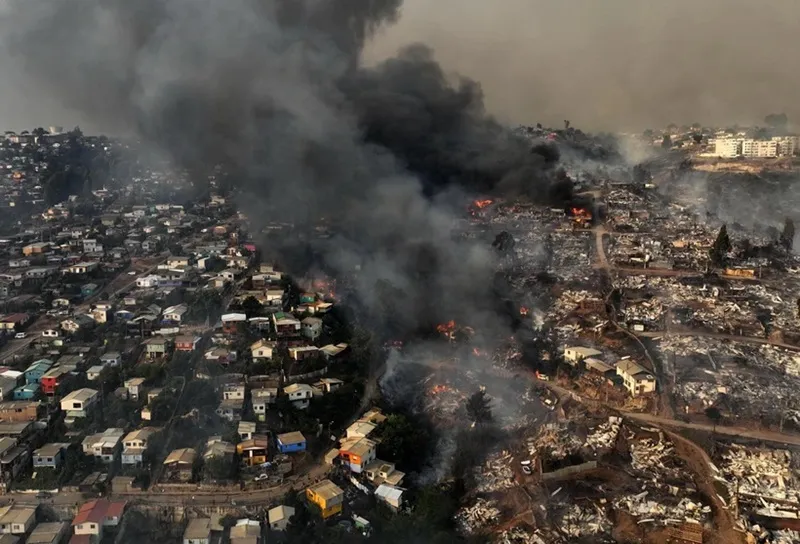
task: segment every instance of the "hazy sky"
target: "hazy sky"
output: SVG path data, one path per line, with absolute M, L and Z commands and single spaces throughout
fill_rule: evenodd
M 793 119 L 800 119 L 800 79 L 796 48 L 800 3 L 795 0 L 601 0 L 501 0 L 493 3 L 480 0 L 406 0 L 401 21 L 378 37 L 369 53 L 373 59 L 392 54 L 399 45 L 418 40 L 431 45 L 445 67 L 481 81 L 490 110 L 506 119 L 522 122 L 560 123 L 569 118 L 577 127 L 616 130 L 670 123 L 760 122 L 767 113 L 784 111 Z
M 418 41 L 431 45 L 446 68 L 481 81 L 490 111 L 511 122 L 560 124 L 566 117 L 579 127 L 610 130 L 639 129 L 671 122 L 740 123 L 757 122 L 770 112 L 785 112 L 794 120 L 800 119 L 800 90 L 796 47 L 800 4 L 795 0 L 668 0 L 501 0 L 495 3 L 478 0 L 406 0 L 401 22 L 379 34 L 366 54 L 370 61 L 393 54 L 400 46 Z M 21 75 L 19 66 L 12 66 L 0 50 L 0 127 L 16 129 L 53 124 L 91 128 L 77 113 L 64 110 L 50 90 L 43 92 Z

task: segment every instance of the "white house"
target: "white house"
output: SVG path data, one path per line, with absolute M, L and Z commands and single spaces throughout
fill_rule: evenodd
M 577 346 L 573 346 L 564 348 L 564 360 L 573 365 L 573 366 L 587 358 L 592 357 L 598 357 L 602 355 L 601 351 L 592 348 Z
M 119 525 L 124 514 L 126 503 L 121 501 L 110 501 L 106 499 L 99 499 L 90 501 L 82 505 L 78 513 L 74 518 L 72 523 L 75 535 L 88 535 L 98 542 L 102 540 L 104 528 L 115 527 Z
M 307 317 L 301 321 L 302 327 L 302 334 L 307 338 L 311 340 L 315 340 L 321 335 L 322 331 L 322 319 L 314 317 Z
M 656 381 L 655 377 L 642 367 L 631 360 L 622 360 L 617 362 L 616 368 L 617 370 L 617 375 L 621 376 L 625 387 L 633 397 L 643 394 L 656 391 Z
M 223 400 L 243 400 L 245 397 L 245 386 L 236 384 L 229 384 L 224 386 L 223 393 Z
M 97 239 L 86 239 L 82 240 L 83 250 L 84 253 L 88 253 L 103 252 L 103 245 L 96 240 Z
M 100 356 L 100 360 L 103 365 L 118 366 L 121 361 L 121 354 L 116 351 L 110 351 Z
M 136 286 L 139 288 L 153 288 L 158 287 L 161 278 L 157 275 L 148 275 L 138 278 L 136 281 Z
M 273 354 L 276 347 L 276 342 L 273 342 L 262 339 L 257 341 L 250 346 L 252 358 L 254 360 L 270 360 L 273 358 Z
M 156 433 L 157 429 L 150 427 L 146 427 L 128 433 L 123 439 L 122 464 L 138 466 L 143 462 L 143 454 L 147 447 L 149 438 Z
M 179 323 L 182 321 L 182 317 L 188 310 L 188 306 L 185 304 L 180 304 L 178 305 L 170 306 L 163 311 L 163 319 L 169 321 Z
M 69 266 L 65 270 L 67 273 L 81 275 L 86 274 L 93 271 L 99 267 L 99 262 L 80 262 Z
M 61 408 L 66 414 L 66 423 L 77 418 L 85 417 L 94 406 L 99 397 L 97 390 L 86 388 L 82 388 L 70 393 L 61 400 L 60 404 Z
M 265 292 L 266 300 L 268 305 L 276 306 L 282 304 L 284 299 L 285 293 L 283 289 L 267 289 Z
M 110 428 L 103 432 L 87 436 L 82 442 L 83 453 L 93 456 L 107 464 L 115 462 L 123 438 L 125 434 L 124 430 L 120 428 Z
M 295 513 L 295 509 L 292 507 L 281 505 L 268 510 L 268 515 L 269 529 L 277 531 L 284 531 L 288 525 L 290 519 Z
M 292 384 L 283 388 L 283 390 L 296 409 L 304 409 L 308 407 L 311 398 L 313 398 L 313 389 L 310 385 L 304 384 Z
M 27 534 L 34 526 L 36 519 L 36 508 L 12 505 L 3 507 L 0 511 L 0 534 L 23 535 Z

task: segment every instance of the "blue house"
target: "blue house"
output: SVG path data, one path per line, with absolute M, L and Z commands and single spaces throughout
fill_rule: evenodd
M 53 361 L 46 359 L 41 359 L 33 362 L 24 372 L 26 384 L 39 384 L 43 375 L 53 366 Z
M 13 400 L 33 400 L 38 392 L 40 388 L 40 383 L 31 383 L 19 387 L 13 390 Z
M 302 433 L 298 431 L 286 433 L 277 436 L 277 444 L 278 450 L 282 453 L 302 452 L 306 450 L 306 440 Z
M 33 452 L 33 465 L 35 469 L 48 468 L 59 469 L 63 463 L 66 451 L 69 446 L 67 443 L 48 443 Z

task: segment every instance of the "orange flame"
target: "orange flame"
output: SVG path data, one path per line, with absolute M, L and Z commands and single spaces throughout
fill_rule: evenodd
M 456 324 L 454 320 L 450 320 L 449 322 L 437 325 L 436 329 L 439 333 L 446 334 L 452 333 L 456 329 Z
M 591 213 L 587 210 L 583 208 L 571 208 L 571 213 L 573 217 L 580 219 L 591 219 Z
M 481 199 L 473 201 L 473 205 L 477 208 L 482 209 L 490 205 L 494 202 L 492 199 L 486 199 L 480 200 Z
M 521 316 L 527 316 L 529 312 L 529 310 L 527 307 L 523 306 L 521 306 L 519 312 Z
M 439 394 L 445 392 L 447 392 L 451 390 L 447 385 L 439 384 L 437 384 L 432 388 L 431 393 L 434 394 Z

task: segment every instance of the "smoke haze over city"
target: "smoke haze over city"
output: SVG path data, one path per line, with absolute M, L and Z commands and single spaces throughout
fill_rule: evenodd
M 446 69 L 481 81 L 489 111 L 508 122 L 559 124 L 566 117 L 581 127 L 597 130 L 636 130 L 671 123 L 759 123 L 768 112 L 785 111 L 791 119 L 800 118 L 800 107 L 794 97 L 799 78 L 787 63 L 800 4 L 778 0 L 755 3 L 738 0 L 679 1 L 656 3 L 621 0 L 556 3 L 543 0 L 508 0 L 498 5 L 474 1 L 443 0 L 434 4 L 420 0 L 407 0 L 403 5 L 398 23 L 379 33 L 366 50 L 366 60 L 384 59 L 409 43 L 422 42 L 431 47 Z M 96 120 L 66 108 L 42 84 L 25 76 L 20 65 L 10 61 L 5 50 L 0 57 L 0 122 L 6 128 L 16 129 L 47 124 L 81 125 L 90 130 L 121 130 L 125 127 L 91 126 Z

